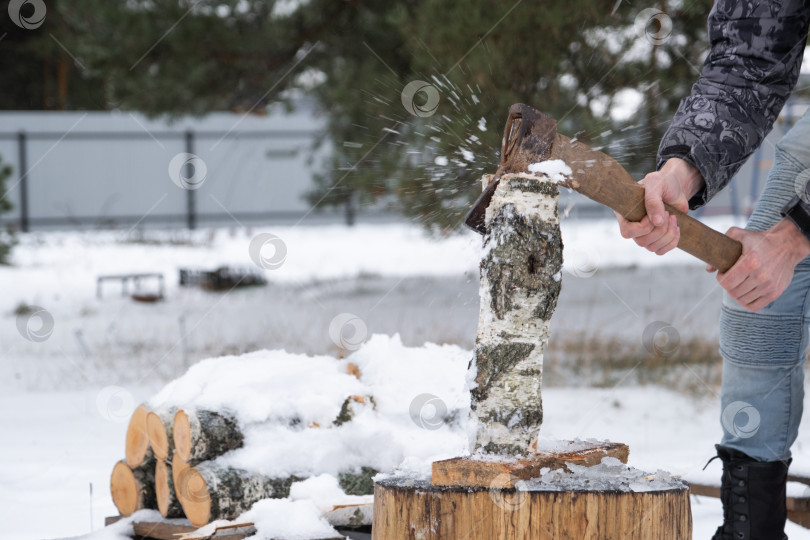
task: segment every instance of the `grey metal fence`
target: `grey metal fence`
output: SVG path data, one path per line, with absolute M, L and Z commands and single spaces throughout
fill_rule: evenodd
M 0 157 L 14 169 L 14 176 L 7 181 L 5 196 L 14 204 L 14 210 L 0 217 L 0 223 L 25 231 L 56 228 L 188 227 L 257 223 L 294 223 L 306 217 L 307 221 L 340 222 L 346 220 L 346 208 L 314 212 L 305 195 L 314 188 L 314 175 L 320 171 L 329 148 L 312 149 L 322 124 L 309 110 L 292 114 L 279 113 L 268 118 L 248 118 L 228 114 L 212 115 L 203 119 L 185 119 L 175 123 L 122 113 L 0 113 Z M 171 165 L 178 156 L 194 154 L 205 169 L 204 179 L 193 189 L 184 189 L 172 179 Z
M 354 219 L 385 221 L 401 219 L 397 214 L 382 208 L 344 208 L 313 211 L 305 195 L 314 188 L 314 175 L 320 171 L 329 148 L 313 151 L 314 142 L 323 125 L 315 112 L 304 107 L 292 114 L 278 112 L 262 118 L 217 113 L 203 119 L 186 119 L 173 123 L 125 113 L 18 113 L 0 112 L 0 156 L 14 168 L 14 177 L 7 182 L 5 195 L 15 207 L 12 212 L 0 216 L 0 224 L 25 231 L 50 228 L 122 228 L 215 226 L 256 223 L 339 222 Z M 732 184 L 698 214 L 720 214 L 749 215 L 766 178 L 778 140 L 807 107 L 806 103 L 790 102 L 766 141 L 743 167 Z M 170 164 L 180 154 L 195 154 L 208 171 L 197 189 L 184 189 L 171 181 Z M 574 203 L 570 218 L 611 215 L 605 209 L 574 194 L 562 194 L 561 210 Z

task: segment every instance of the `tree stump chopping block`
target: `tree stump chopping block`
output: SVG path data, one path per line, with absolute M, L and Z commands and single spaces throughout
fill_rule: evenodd
M 372 532 L 374 540 L 401 540 L 417 538 L 421 540 L 488 540 L 506 538 L 523 538 L 536 540 L 687 540 L 692 538 L 692 522 L 688 487 L 655 491 L 552 491 L 434 486 L 428 481 L 421 482 L 406 478 L 379 480 L 375 485 Z

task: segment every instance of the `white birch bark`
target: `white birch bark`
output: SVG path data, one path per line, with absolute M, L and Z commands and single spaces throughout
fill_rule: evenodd
M 549 335 L 549 323 L 558 298 L 561 284 L 562 248 L 557 207 L 558 187 L 553 181 L 528 175 L 504 175 L 486 212 L 487 235 L 484 240 L 484 252 L 480 266 L 480 306 L 478 332 L 469 377 L 475 381 L 472 389 L 473 451 L 524 456 L 531 452 L 530 445 L 538 436 L 543 416 L 541 393 L 543 354 Z

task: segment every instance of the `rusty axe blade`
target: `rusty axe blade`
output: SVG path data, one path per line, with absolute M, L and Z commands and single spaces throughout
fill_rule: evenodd
M 502 175 L 511 173 L 528 172 L 529 164 L 547 159 L 556 135 L 556 120 L 529 106 L 522 104 L 513 104 L 510 108 L 504 131 L 499 167 L 490 182 L 475 202 L 465 218 L 465 225 L 482 234 L 486 234 L 485 214 Z
M 556 120 L 529 106 L 522 104 L 515 104 L 510 107 L 504 134 L 500 165 L 489 184 L 465 217 L 465 225 L 482 234 L 486 233 L 486 211 L 503 174 L 516 173 L 530 174 L 528 168 L 530 164 L 552 159 L 562 160 L 572 169 L 572 175 L 562 184 L 601 204 L 606 205 L 630 221 L 640 221 L 646 214 L 644 199 L 644 188 L 636 183 L 623 167 L 609 156 L 579 141 L 574 141 L 556 132 Z M 667 212 L 675 216 L 682 233 L 677 247 L 724 272 L 732 267 L 742 252 L 741 244 L 725 235 L 713 230 L 682 212 L 666 204 Z

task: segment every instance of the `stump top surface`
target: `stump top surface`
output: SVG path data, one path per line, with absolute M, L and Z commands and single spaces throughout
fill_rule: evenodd
M 513 492 L 520 491 L 543 493 L 565 492 L 570 493 L 600 493 L 621 495 L 625 494 L 629 496 L 643 492 L 617 488 L 599 489 L 576 488 L 561 490 L 550 485 L 546 486 L 522 485 L 520 489 L 516 487 L 476 486 L 445 486 L 432 484 L 430 478 L 416 478 L 412 476 L 391 474 L 374 482 L 375 484 L 387 489 L 396 490 L 416 491 L 428 493 L 473 493 L 491 491 Z M 688 484 L 681 480 L 677 485 L 673 484 L 673 487 L 665 489 L 656 489 L 644 490 L 643 493 L 655 494 L 660 493 L 670 493 L 689 490 Z

